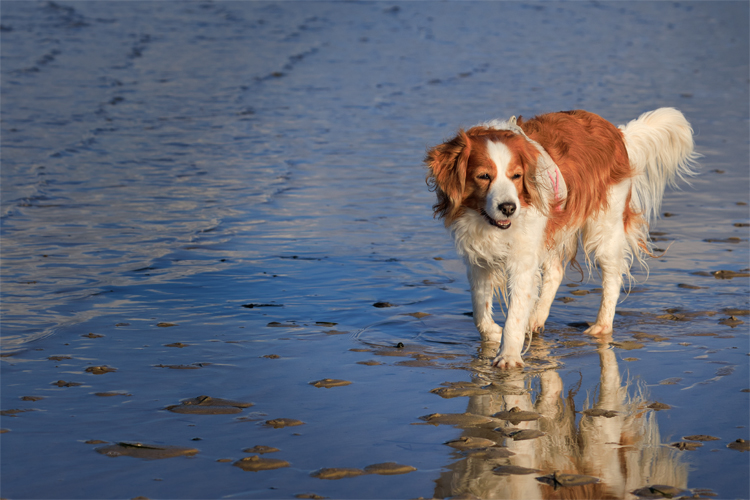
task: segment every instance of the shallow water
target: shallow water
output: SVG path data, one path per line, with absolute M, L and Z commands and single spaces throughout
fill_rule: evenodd
M 725 498 L 748 498 L 748 453 L 726 447 L 738 438 L 748 440 L 748 278 L 716 279 L 711 272 L 748 269 L 748 6 L 744 2 L 540 4 L 504 3 L 384 4 L 217 2 L 4 2 L 2 14 L 2 429 L 2 497 L 9 498 L 290 498 L 307 492 L 330 498 L 441 498 L 469 494 L 484 498 L 582 497 L 634 498 L 632 490 L 659 483 Z M 667 254 L 653 261 L 619 309 L 613 338 L 585 337 L 581 324 L 596 317 L 599 282 L 570 272 L 556 300 L 545 333 L 534 338 L 524 373 L 501 373 L 489 367 L 469 316 L 470 298 L 463 268 L 441 223 L 432 219 L 421 159 L 428 148 L 464 127 L 491 118 L 583 107 L 619 124 L 662 105 L 680 108 L 692 123 L 703 164 L 691 187 L 668 192 L 654 232 Z M 514 441 L 504 422 L 483 428 L 425 424 L 421 416 L 465 412 L 486 416 L 515 407 L 539 412 L 543 418 L 513 426 L 547 433 L 535 439 Z M 197 455 L 154 460 L 97 453 L 98 448 L 122 442 L 198 449 Z M 181 414 L 164 408 L 201 395 L 255 403 L 235 414 Z M 367 474 L 330 481 L 310 475 L 323 468 L 358 468 L 393 461 L 418 469 L 402 475 Z M 442 444 L 464 436 L 490 438 L 516 454 L 503 458 L 472 455 Z M 289 467 L 253 472 L 231 466 L 260 444 L 281 450 L 260 457 L 289 461 Z M 561 492 L 535 479 L 558 471 L 596 476 L 601 482 Z M 430 391 L 446 383 L 471 382 L 471 395 L 446 398 Z M 697 433 L 718 437 L 691 451 L 669 446 Z M 492 471 L 502 464 L 536 469 L 539 473 L 505 476 Z M 278 417 L 301 420 L 303 425 L 275 429 L 264 422 Z M 328 389 L 309 384 L 327 378 L 352 382 Z M 615 417 L 582 415 L 591 407 L 617 412 Z M 86 368 L 105 365 L 116 370 L 97 375 Z M 732 315 L 745 323 L 720 323 Z M 671 409 L 648 408 L 657 401 Z

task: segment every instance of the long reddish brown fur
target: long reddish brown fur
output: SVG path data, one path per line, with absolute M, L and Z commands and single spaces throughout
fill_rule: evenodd
M 567 186 L 567 199 L 563 210 L 551 210 L 546 232 L 549 239 L 558 232 L 562 227 L 579 226 L 591 215 L 607 207 L 607 196 L 610 187 L 619 183 L 633 175 L 621 131 L 609 122 L 595 114 L 580 110 L 542 115 L 525 122 L 520 117 L 518 123 L 529 137 L 542 145 L 559 168 Z M 629 219 L 635 217 L 628 204 L 625 216 Z

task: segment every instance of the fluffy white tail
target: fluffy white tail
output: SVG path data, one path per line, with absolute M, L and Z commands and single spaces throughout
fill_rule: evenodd
M 624 135 L 624 140 L 632 168 L 637 172 L 633 179 L 632 203 L 634 208 L 641 213 L 647 222 L 655 219 L 658 215 L 666 185 L 675 186 L 678 178 L 687 182 L 686 177 L 695 175 L 693 167 L 699 155 L 694 152 L 693 131 L 690 125 L 681 112 L 673 108 L 661 108 L 642 114 L 639 118 L 619 127 Z

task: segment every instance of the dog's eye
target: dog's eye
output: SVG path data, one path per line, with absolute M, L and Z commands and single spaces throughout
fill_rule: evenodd
M 478 174 L 477 179 L 487 180 L 491 180 L 489 174 L 485 173 L 483 174 L 479 175 Z
M 519 173 L 517 173 L 512 176 L 512 179 L 518 179 L 522 177 L 523 176 Z

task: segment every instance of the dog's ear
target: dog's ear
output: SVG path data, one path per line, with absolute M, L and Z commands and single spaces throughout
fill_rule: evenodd
M 464 131 L 460 130 L 458 135 L 452 139 L 429 150 L 424 161 L 429 169 L 426 181 L 431 190 L 436 192 L 438 199 L 437 203 L 433 206 L 434 214 L 440 218 L 446 217 L 449 221 L 459 208 L 461 203 L 465 187 L 468 160 L 471 152 L 471 141 Z

